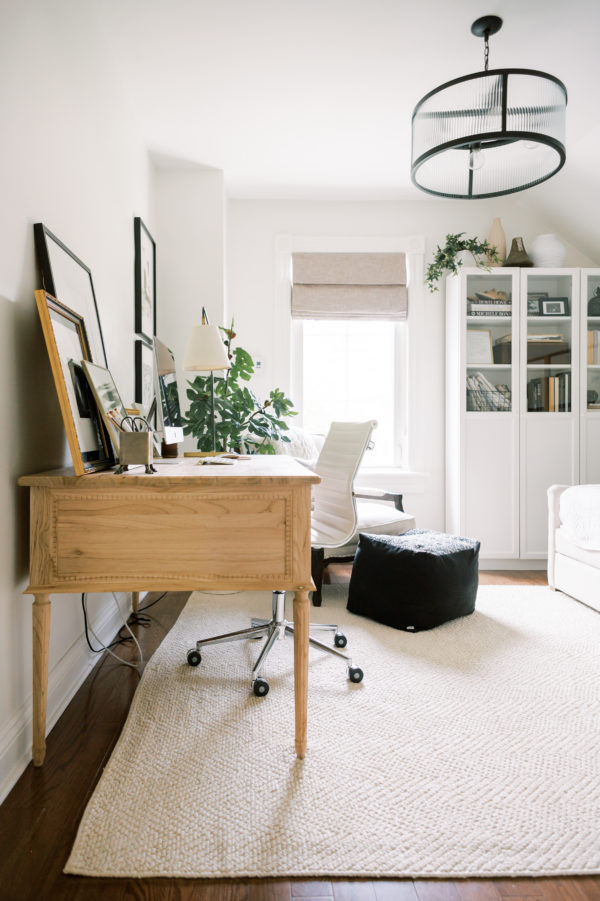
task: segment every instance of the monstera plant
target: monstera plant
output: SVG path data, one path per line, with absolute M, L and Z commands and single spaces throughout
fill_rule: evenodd
M 275 453 L 272 441 L 290 442 L 285 433 L 289 427 L 284 419 L 297 415 L 291 400 L 279 389 L 271 390 L 267 399 L 261 401 L 248 385 L 255 371 L 255 365 L 251 355 L 243 347 L 233 345 L 235 335 L 233 319 L 230 328 L 221 328 L 231 367 L 222 377 L 215 377 L 215 427 L 218 450 L 265 454 Z M 210 376 L 197 376 L 188 382 L 187 396 L 190 403 L 189 411 L 183 418 L 184 434 L 194 436 L 199 451 L 209 452 L 212 448 L 210 397 Z

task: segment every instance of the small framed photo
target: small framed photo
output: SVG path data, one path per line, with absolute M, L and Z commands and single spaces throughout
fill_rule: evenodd
M 151 342 L 156 332 L 156 244 L 140 217 L 134 217 L 135 270 L 135 332 L 147 341 Z
M 467 329 L 467 365 L 488 365 L 493 363 L 492 333 L 490 329 Z
M 98 412 L 82 367 L 84 362 L 89 361 L 91 354 L 83 317 L 60 302 L 45 291 L 37 290 L 35 297 L 49 357 L 75 473 L 79 475 L 111 468 L 116 462 L 108 432 Z
M 82 365 L 94 398 L 98 409 L 106 426 L 109 430 L 117 449 L 120 443 L 120 437 L 121 425 L 128 415 L 115 384 L 110 371 L 106 368 L 87 361 L 83 360 Z
M 134 361 L 135 367 L 135 400 L 136 404 L 141 404 L 144 412 L 149 410 L 155 396 L 154 385 L 154 354 L 153 345 L 144 339 L 137 339 L 135 343 Z
M 548 298 L 540 300 L 541 310 L 541 315 L 546 316 L 569 316 L 569 300 L 566 298 Z

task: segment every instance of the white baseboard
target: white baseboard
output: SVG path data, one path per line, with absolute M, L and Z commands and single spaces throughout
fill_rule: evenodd
M 48 674 L 47 735 L 51 730 L 89 673 L 100 660 L 102 655 L 92 653 L 89 649 L 83 632 Z M 4 800 L 31 760 L 32 728 L 32 695 L 4 725 L 0 732 L 0 803 Z M 108 644 L 123 625 L 112 598 L 108 598 L 92 627 L 103 644 Z M 126 595 L 126 601 L 121 594 L 120 602 L 123 615 L 127 616 L 131 610 L 131 595 Z
M 518 559 L 479 559 L 479 571 L 524 570 L 532 570 L 541 571 L 547 569 L 547 560 L 543 559 Z

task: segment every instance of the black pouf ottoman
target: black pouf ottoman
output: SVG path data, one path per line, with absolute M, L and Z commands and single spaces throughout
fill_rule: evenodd
M 414 529 L 397 536 L 360 534 L 350 582 L 347 610 L 395 628 L 414 632 L 430 629 L 452 619 L 474 612 L 478 583 L 478 565 L 479 541 L 428 530 Z

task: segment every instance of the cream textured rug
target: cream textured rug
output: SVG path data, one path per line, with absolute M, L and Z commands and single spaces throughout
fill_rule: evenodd
M 324 607 L 310 611 L 313 620 L 342 622 L 356 663 L 366 671 L 363 684 L 348 683 L 343 663 L 318 651 L 311 651 L 308 752 L 304 762 L 296 759 L 293 748 L 292 641 L 278 642 L 264 671 L 272 689 L 264 700 L 249 694 L 249 665 L 261 646 L 255 641 L 206 648 L 199 668 L 188 667 L 185 654 L 197 638 L 244 626 L 251 614 L 270 614 L 270 595 L 260 592 L 220 597 L 196 592 L 145 670 L 121 738 L 85 812 L 66 872 L 102 876 L 147 876 L 221 877 L 262 876 L 432 877 L 600 874 L 600 615 L 545 587 L 481 587 L 474 615 L 419 634 L 402 633 L 346 612 L 344 591 L 334 586 L 325 589 Z

